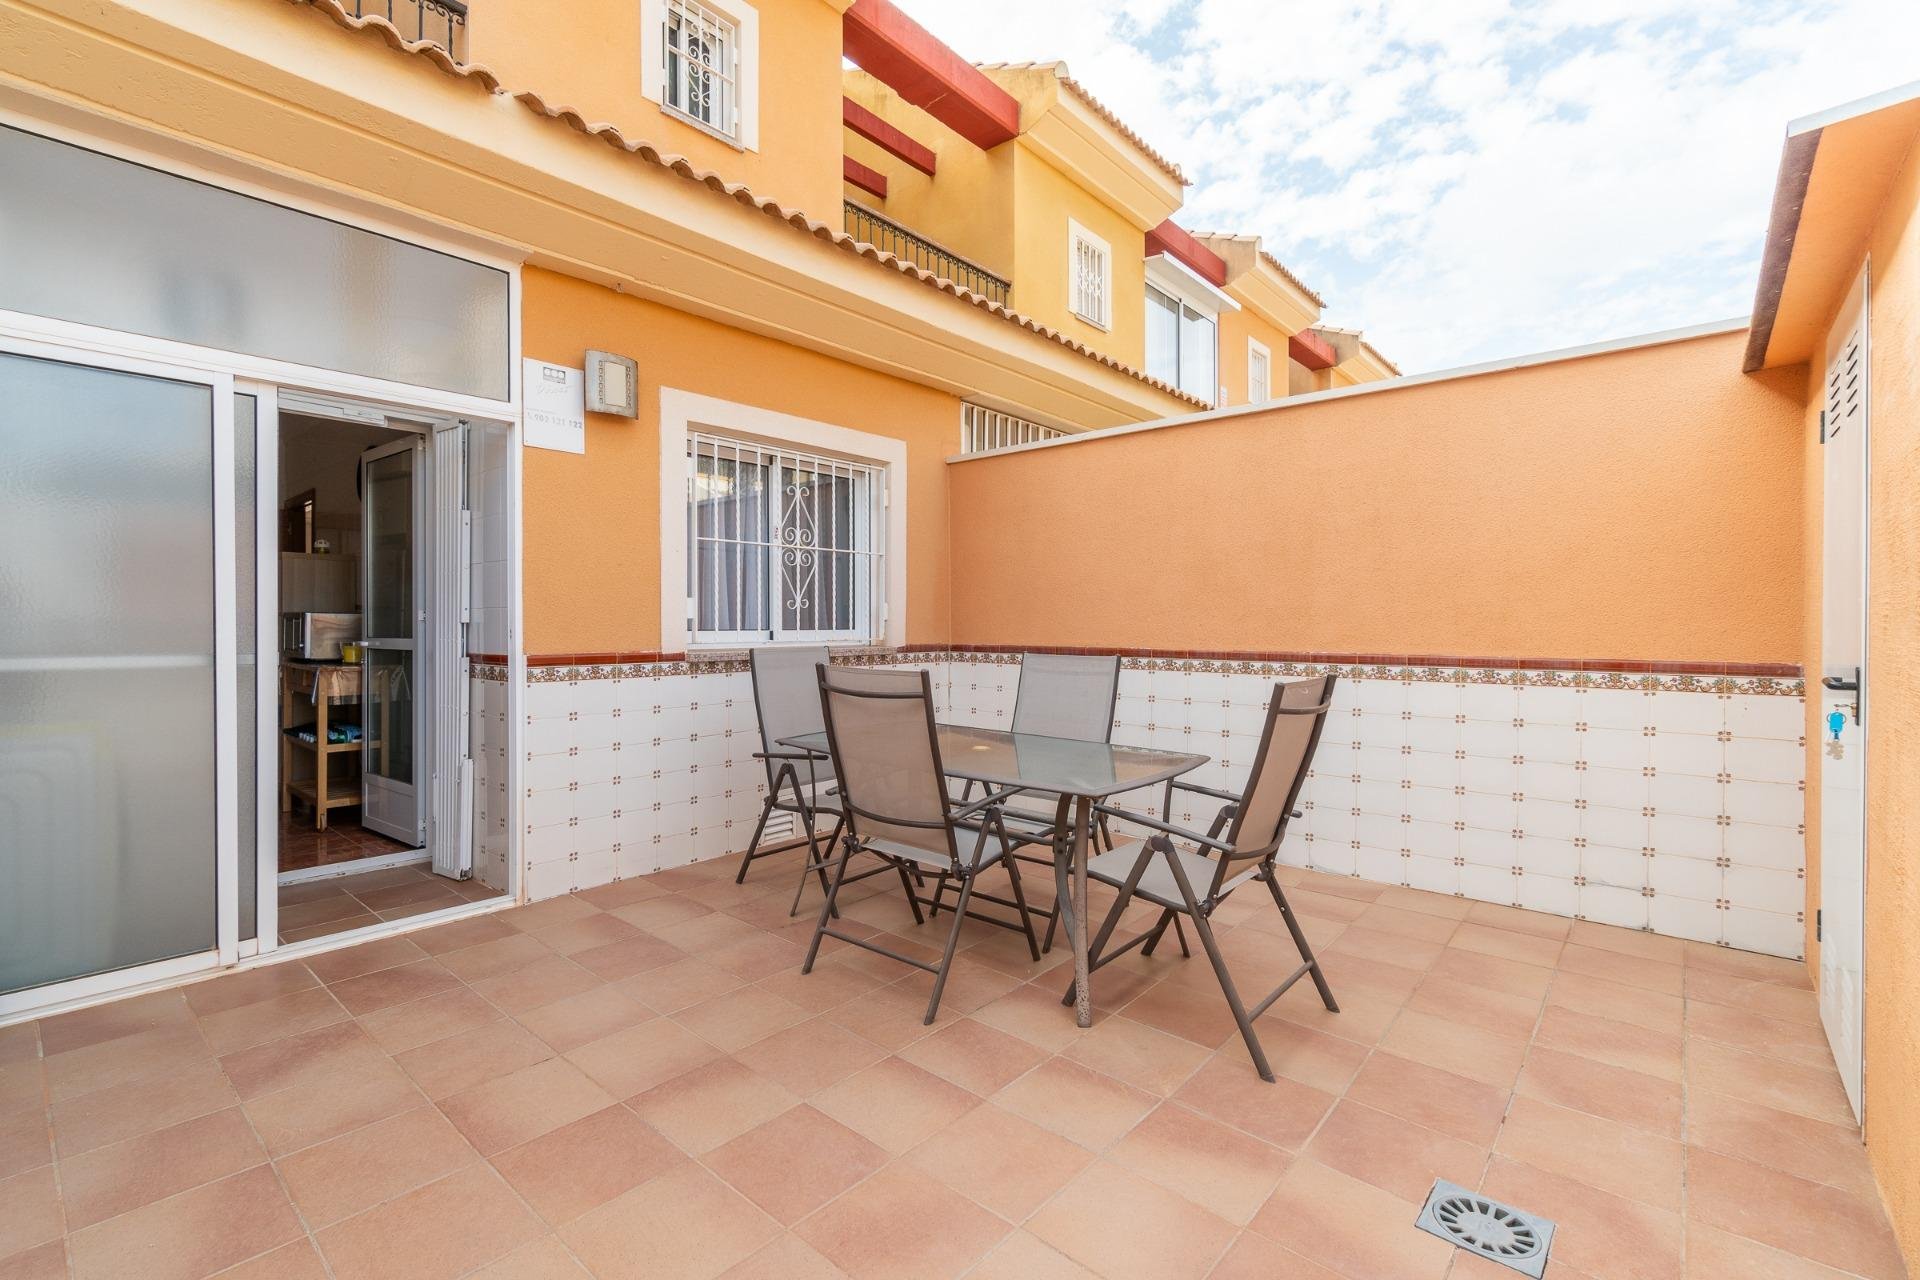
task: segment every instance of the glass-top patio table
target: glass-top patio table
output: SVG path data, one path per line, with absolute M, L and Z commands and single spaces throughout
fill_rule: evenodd
M 1072 947 L 1076 987 L 1076 1020 L 1081 1027 L 1091 1026 L 1087 924 L 1087 865 L 1093 804 L 1124 792 L 1163 783 L 1207 763 L 1207 756 L 940 723 L 937 727 L 943 769 L 947 775 L 997 788 L 1016 788 L 1058 796 L 1056 824 L 1071 831 L 1064 860 L 1055 846 L 1056 901 L 1067 905 L 1065 924 Z M 819 732 L 780 740 L 784 746 L 826 755 L 828 734 Z

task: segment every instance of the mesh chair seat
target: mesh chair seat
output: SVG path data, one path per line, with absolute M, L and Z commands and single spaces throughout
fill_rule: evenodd
M 875 852 L 912 861 L 923 867 L 936 872 L 946 872 L 952 864 L 945 855 L 902 842 L 881 838 L 876 838 L 863 841 L 863 847 Z M 990 842 L 979 864 L 982 869 L 992 865 L 1006 855 L 1006 851 L 996 843 Z
M 1143 841 L 1123 841 L 1110 851 L 1095 856 L 1088 861 L 1088 876 L 1114 888 L 1123 887 L 1146 846 Z M 1147 865 L 1135 887 L 1134 894 L 1168 910 L 1185 911 L 1184 898 L 1164 858 L 1154 858 Z M 1218 865 L 1217 860 L 1176 847 L 1175 855 L 1195 894 L 1204 896 L 1211 884 Z M 1246 869 L 1224 881 L 1215 897 L 1221 900 L 1234 889 L 1257 876 L 1260 870 L 1257 862 L 1250 860 Z

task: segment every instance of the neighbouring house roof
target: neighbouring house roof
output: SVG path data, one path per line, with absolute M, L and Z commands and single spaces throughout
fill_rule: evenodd
M 811 218 L 708 170 L 697 168 L 683 156 L 662 150 L 643 138 L 629 139 L 615 124 L 589 121 L 571 106 L 553 105 L 532 90 L 509 91 L 496 73 L 480 63 L 457 63 L 441 46 L 430 41 L 408 39 L 383 16 L 349 14 L 337 0 L 294 0 L 311 6 L 342 28 L 359 34 L 371 33 L 397 52 L 424 58 L 449 75 L 478 85 L 491 94 L 505 94 L 538 116 L 559 121 L 569 127 L 789 225 L 796 230 L 937 289 L 1185 403 L 1205 407 L 1207 402 L 1119 361 L 1025 315 L 964 288 L 960 284 L 849 235 L 843 229 Z
M 1250 234 L 1217 232 L 1194 232 L 1194 236 L 1201 240 L 1224 240 L 1257 245 L 1259 258 L 1315 305 L 1321 307 L 1326 306 L 1323 297 L 1303 281 L 1271 253 L 1262 246 L 1262 237 Z
M 1317 325 L 1314 330 L 1323 335 L 1333 335 L 1349 341 L 1359 350 L 1364 352 L 1386 369 L 1395 377 L 1401 376 L 1401 371 L 1396 364 L 1385 357 L 1365 338 L 1362 330 L 1328 325 Z
M 1030 70 L 1051 71 L 1061 86 L 1118 133 L 1146 158 L 1170 178 L 1183 186 L 1192 184 L 1179 167 L 1156 150 L 1116 114 L 1069 74 L 1064 61 L 997 62 L 975 64 L 980 70 Z

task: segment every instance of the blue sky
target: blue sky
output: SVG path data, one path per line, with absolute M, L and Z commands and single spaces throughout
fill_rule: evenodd
M 1178 220 L 1190 229 L 1250 232 L 1328 299 L 1327 322 L 1358 328 L 1410 373 L 1747 314 L 1786 121 L 1920 77 L 1920 4 L 1913 0 L 970 0 L 897 0 L 905 10 L 965 56 L 976 61 L 1065 60 L 1073 74 L 1194 180 Z

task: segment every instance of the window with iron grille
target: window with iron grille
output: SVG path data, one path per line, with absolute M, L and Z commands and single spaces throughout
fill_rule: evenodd
M 1079 318 L 1103 328 L 1110 328 L 1111 258 L 1109 244 L 1077 223 L 1069 220 L 1069 237 L 1070 307 Z
M 668 106 L 727 136 L 736 135 L 738 122 L 739 27 L 723 15 L 692 0 L 665 0 L 662 49 L 665 68 L 662 101 Z
M 961 402 L 961 453 L 972 453 L 1053 439 L 1069 434 L 1063 430 L 1047 426 L 968 402 Z
M 885 470 L 869 465 L 708 434 L 688 434 L 688 612 L 690 641 L 700 644 L 783 642 L 866 643 L 884 635 Z

